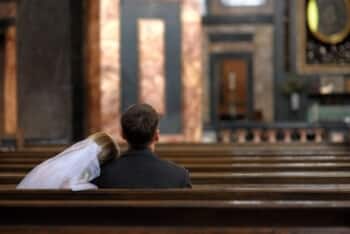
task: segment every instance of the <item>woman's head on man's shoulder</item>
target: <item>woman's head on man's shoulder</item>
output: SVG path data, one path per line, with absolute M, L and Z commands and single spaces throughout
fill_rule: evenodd
M 119 157 L 120 153 L 120 149 L 118 144 L 115 142 L 111 136 L 104 132 L 98 132 L 89 136 L 89 139 L 93 140 L 101 149 L 101 150 L 97 156 L 100 164 L 101 165 L 115 158 Z

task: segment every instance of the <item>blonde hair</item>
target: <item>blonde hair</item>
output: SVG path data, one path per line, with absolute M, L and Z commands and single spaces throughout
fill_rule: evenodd
M 99 132 L 89 136 L 89 138 L 93 140 L 95 142 L 101 147 L 101 151 L 98 155 L 98 159 L 101 166 L 102 165 L 111 159 L 119 157 L 120 153 L 119 145 L 115 143 L 111 136 L 103 132 Z

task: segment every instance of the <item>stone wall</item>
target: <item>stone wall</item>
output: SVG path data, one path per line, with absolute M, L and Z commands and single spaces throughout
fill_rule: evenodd
M 264 122 L 270 122 L 274 121 L 274 35 L 274 23 L 273 19 L 275 3 L 275 0 L 267 0 L 262 6 L 248 7 L 226 7 L 217 0 L 208 0 L 208 14 L 203 21 L 205 25 L 203 35 L 203 55 L 204 79 L 203 84 L 204 88 L 203 104 L 204 122 L 208 124 L 212 123 L 211 111 L 213 110 L 212 96 L 213 88 L 209 85 L 212 85 L 210 81 L 215 73 L 210 73 L 211 65 L 210 58 L 212 54 L 251 54 L 253 59 L 253 72 L 252 85 L 253 107 L 253 111 L 257 111 L 261 112 Z M 215 41 L 211 38 L 217 38 Z M 218 39 L 223 36 L 222 40 Z
M 182 82 L 182 132 L 179 134 L 162 135 L 161 141 L 198 141 L 201 139 L 202 125 L 202 115 L 201 104 L 202 100 L 201 61 L 201 45 L 199 41 L 201 32 L 201 22 L 199 8 L 199 2 L 195 0 L 187 0 L 183 1 L 179 1 L 181 8 L 181 16 L 180 16 L 182 32 L 182 52 L 181 78 Z M 120 131 L 119 120 L 121 112 L 121 105 L 120 68 L 121 64 L 120 51 L 120 4 L 119 0 L 101 0 L 100 23 L 101 57 L 101 78 L 100 82 L 101 98 L 101 128 L 120 140 Z
M 274 34 L 273 25 L 265 24 L 247 25 L 220 26 L 206 27 L 204 35 L 205 44 L 206 54 L 204 58 L 204 67 L 210 67 L 208 60 L 208 56 L 212 53 L 235 53 L 248 52 L 253 54 L 253 83 L 254 109 L 262 111 L 265 122 L 272 122 L 274 117 L 274 101 L 273 97 L 274 93 L 273 78 L 274 65 L 273 58 L 273 52 L 274 48 L 273 42 Z M 208 39 L 212 34 L 224 34 L 228 35 L 232 34 L 237 35 L 249 33 L 253 35 L 253 41 L 249 42 L 244 42 L 240 41 L 236 42 L 209 42 Z M 206 81 L 204 90 L 207 90 L 203 99 L 203 106 L 206 119 L 209 119 L 210 95 L 210 87 L 208 87 L 209 81 L 208 71 L 204 77 Z

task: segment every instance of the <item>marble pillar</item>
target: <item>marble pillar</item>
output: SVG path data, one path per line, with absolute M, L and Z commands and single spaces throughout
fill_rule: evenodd
M 165 63 L 165 44 L 164 40 L 165 26 L 164 21 L 160 19 L 140 19 L 138 22 L 138 30 L 139 60 L 139 83 L 140 103 L 146 103 L 152 105 L 160 115 L 164 115 L 166 111 L 165 102 L 165 73 L 164 69 Z
M 120 10 L 120 0 L 101 0 L 100 11 L 100 48 L 101 52 L 100 54 L 101 70 L 100 79 L 101 101 L 101 128 L 115 138 L 121 140 L 120 133 Z
M 86 107 L 88 114 L 88 118 L 86 124 L 87 134 L 91 134 L 100 130 L 101 126 L 101 105 L 100 100 L 101 96 L 100 81 L 101 68 L 100 55 L 100 0 L 88 0 L 85 10 L 85 17 L 87 24 L 85 36 L 86 40 L 85 47 L 85 67 L 87 90 L 88 88 L 87 97 L 87 103 Z
M 4 82 L 4 129 L 5 135 L 11 136 L 15 136 L 17 132 L 18 123 L 17 108 L 17 74 L 16 70 L 17 65 L 16 60 L 16 26 L 11 26 L 6 29 L 5 44 L 5 49 Z
M 202 81 L 202 58 L 201 47 L 202 49 L 201 40 L 202 32 L 201 23 L 200 8 L 199 1 L 195 0 L 182 0 L 182 13 L 181 17 L 182 21 L 182 44 L 183 52 L 182 50 L 183 73 L 182 77 L 183 83 L 183 89 L 184 111 L 183 115 L 184 129 L 184 141 L 191 142 L 200 141 L 202 136 Z

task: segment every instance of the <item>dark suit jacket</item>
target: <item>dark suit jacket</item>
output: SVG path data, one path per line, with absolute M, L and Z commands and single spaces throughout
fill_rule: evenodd
M 120 156 L 121 157 L 105 164 L 101 169 L 101 175 L 92 182 L 100 188 L 182 188 L 191 187 L 191 183 L 188 171 L 182 167 L 178 166 L 171 162 L 160 159 L 148 149 L 144 149 L 140 150 L 130 150 Z

